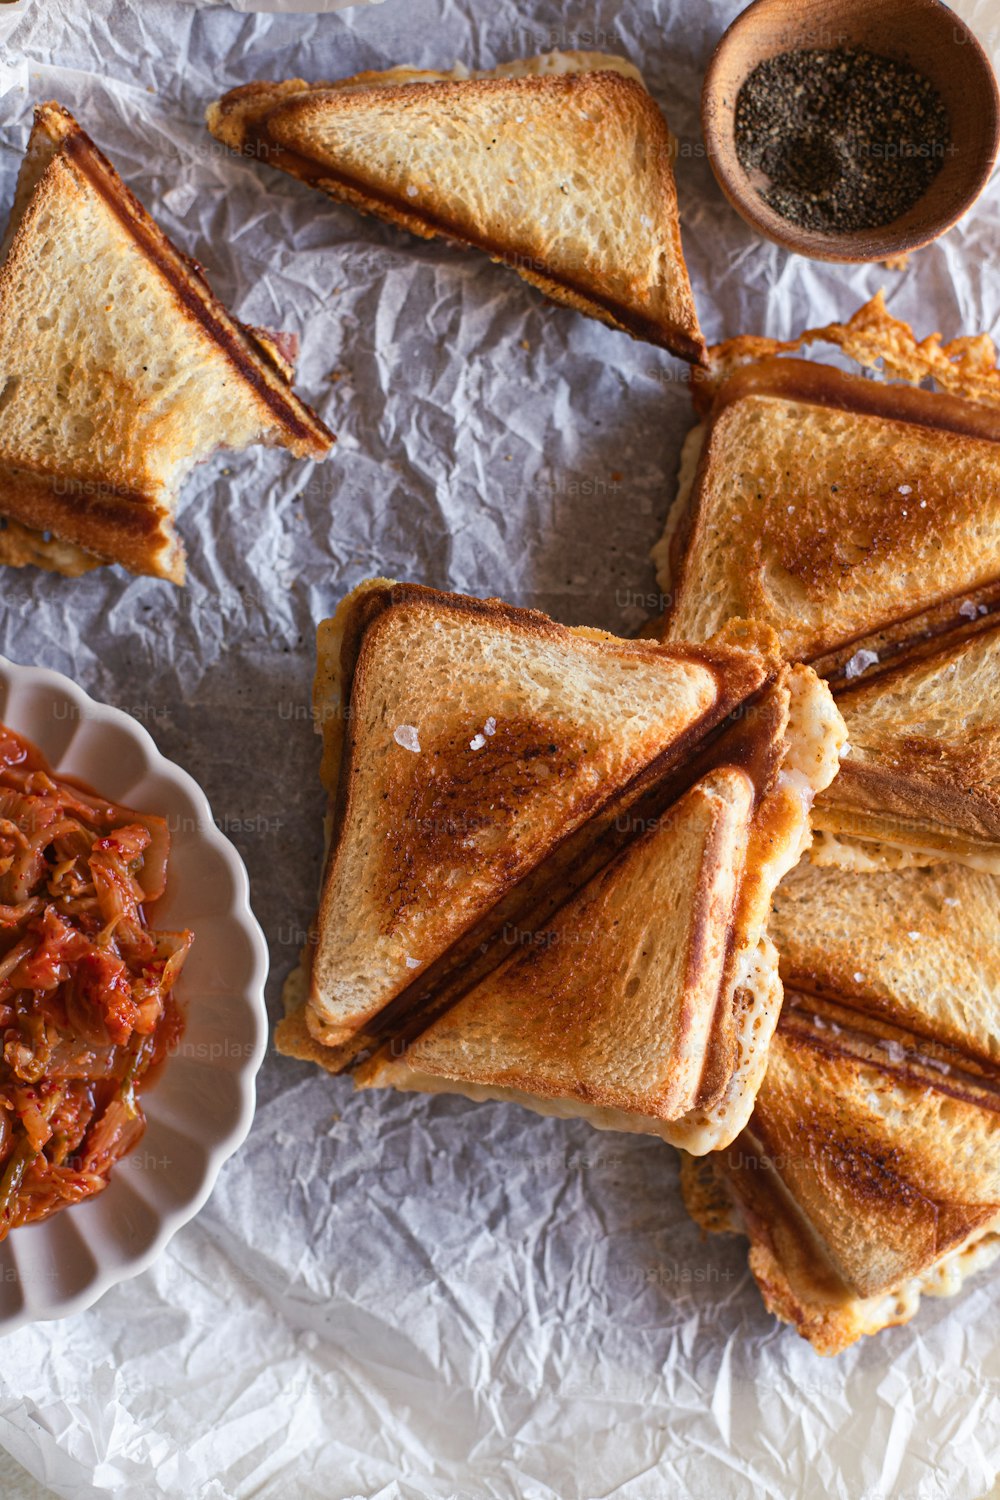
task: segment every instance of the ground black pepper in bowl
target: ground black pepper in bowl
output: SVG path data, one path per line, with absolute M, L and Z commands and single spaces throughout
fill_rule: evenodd
M 764 60 L 750 73 L 740 88 L 735 111 L 735 140 L 738 159 L 763 200 L 779 214 L 802 228 L 830 232 L 849 232 L 879 228 L 899 217 L 919 200 L 941 168 L 951 146 L 948 113 L 936 89 L 927 78 L 904 63 L 854 47 L 790 51 Z

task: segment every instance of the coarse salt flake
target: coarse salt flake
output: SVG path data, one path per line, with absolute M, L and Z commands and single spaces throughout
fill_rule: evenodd
M 394 741 L 403 748 L 414 753 L 419 753 L 421 749 L 417 727 L 410 725 L 400 725 L 395 728 L 393 735 Z
M 488 736 L 493 736 L 496 732 L 497 722 L 494 716 L 487 717 L 484 727 L 484 733 Z
M 869 667 L 877 664 L 879 659 L 877 653 L 866 649 L 860 649 L 850 658 L 845 667 L 845 675 L 848 679 L 852 679 L 860 675 Z
M 470 749 L 476 751 L 482 748 L 486 745 L 486 736 L 478 732 L 470 742 Z

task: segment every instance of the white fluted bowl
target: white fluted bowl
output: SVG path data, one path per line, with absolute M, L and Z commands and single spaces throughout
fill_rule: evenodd
M 94 1198 L 61 1210 L 47 1221 L 14 1229 L 0 1246 L 0 1333 L 26 1322 L 61 1317 L 83 1310 L 117 1283 L 144 1270 L 207 1200 L 221 1167 L 248 1135 L 254 1112 L 254 1081 L 266 1049 L 267 1021 L 263 994 L 269 959 L 262 932 L 250 909 L 247 873 L 239 855 L 215 824 L 205 795 L 189 774 L 161 755 L 147 731 L 123 711 L 95 702 L 63 675 L 45 669 L 19 666 L 0 656 L 0 720 L 36 744 L 59 773 L 77 776 L 116 802 L 166 817 L 172 834 L 166 891 L 153 910 L 155 927 L 192 929 L 196 937 L 175 990 L 185 1017 L 184 1038 L 141 1098 L 149 1124 L 136 1149 L 113 1168 L 109 1187 Z

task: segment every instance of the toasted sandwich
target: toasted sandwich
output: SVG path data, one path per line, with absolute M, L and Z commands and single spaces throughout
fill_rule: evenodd
M 847 725 L 848 742 L 837 778 L 818 798 L 812 814 L 817 836 L 809 856 L 816 862 L 862 869 L 924 865 L 947 859 L 1000 875 L 1000 619 L 993 614 L 977 619 L 974 605 L 968 624 L 944 637 L 933 638 L 885 668 L 878 666 L 836 691 L 836 701 Z
M 283 338 L 238 325 L 214 297 L 198 266 L 172 245 L 70 114 L 57 103 L 39 105 L 21 170 L 0 269 L 0 489 L 0 561 L 16 565 L 29 563 L 73 574 L 105 561 L 182 583 L 185 553 L 172 524 L 180 490 L 191 468 L 220 447 L 240 448 L 259 442 L 282 445 L 301 458 L 323 459 L 334 441 L 322 422 L 293 394 Z
M 661 587 L 669 602 L 663 623 L 664 639 L 705 640 L 734 614 L 771 624 L 790 659 L 808 661 L 834 680 L 852 680 L 871 661 L 903 655 L 914 643 L 965 624 L 969 612 L 1000 608 L 1000 411 L 942 392 L 886 385 L 801 359 L 772 357 L 744 365 L 720 385 L 707 420 L 688 441 L 683 487 L 655 555 Z
M 770 1310 L 794 1326 L 823 1354 L 836 1353 L 862 1336 L 912 1318 L 923 1295 L 951 1295 L 1000 1253 L 1000 881 L 957 864 L 865 874 L 818 868 L 804 861 L 783 883 L 776 897 L 770 932 L 781 954 L 785 1001 L 750 1124 L 729 1149 L 700 1162 L 686 1161 L 682 1179 L 688 1209 L 707 1229 L 743 1231 L 750 1239 L 750 1266 Z
M 678 496 L 655 556 L 668 607 L 656 632 L 666 639 L 705 639 L 733 610 L 771 624 L 790 660 L 807 660 L 829 680 L 847 724 L 850 747 L 840 775 L 816 803 L 812 859 L 857 869 L 925 864 L 941 857 L 1000 872 L 1000 812 L 997 768 L 1000 714 L 991 685 L 1000 612 L 1000 384 L 990 341 L 916 342 L 906 326 L 889 317 L 878 297 L 847 324 L 808 332 L 790 345 L 740 338 L 713 351 L 711 373 L 695 394 L 707 413 L 685 447 Z M 949 388 L 935 392 L 861 378 L 780 353 L 821 337 L 832 338 L 852 356 L 869 363 L 881 358 L 891 374 L 910 381 L 930 377 Z
M 581 1114 L 611 1128 L 654 1131 L 703 1151 L 732 1136 L 749 1113 L 780 1002 L 775 956 L 765 934 L 771 891 L 808 842 L 808 805 L 835 773 L 844 730 L 828 691 L 810 669 L 779 663 L 770 633 L 735 623 L 716 640 L 695 648 L 625 641 L 591 630 L 565 628 L 534 612 L 378 580 L 355 591 L 320 632 L 315 709 L 325 737 L 324 778 L 331 796 L 331 838 L 314 941 L 286 996 L 290 1014 L 277 1035 L 280 1049 L 338 1070 L 352 1067 L 359 1085 L 460 1090 L 476 1097 L 514 1098 L 546 1111 Z
M 531 58 L 481 73 L 423 71 L 407 68 L 361 74 L 335 82 L 251 83 L 233 90 L 207 110 L 209 129 L 225 144 L 288 172 L 332 197 L 427 238 L 439 236 L 485 251 L 555 300 L 699 363 L 706 354 L 682 252 L 673 165 L 676 144 L 635 67 L 619 57 L 572 51 Z

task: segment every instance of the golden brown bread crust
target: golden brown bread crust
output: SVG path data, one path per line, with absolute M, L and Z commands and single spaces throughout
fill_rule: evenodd
M 754 787 L 744 772 L 729 768 L 698 783 L 657 823 L 645 829 L 550 918 L 543 931 L 516 928 L 520 940 L 485 981 L 410 1043 L 406 1053 L 407 1067 L 488 1087 L 497 1085 L 539 1098 L 575 1098 L 594 1106 L 671 1121 L 699 1105 L 715 1102 L 704 1095 L 705 1040 L 729 1018 L 714 1016 L 717 992 L 730 968 L 739 858 L 753 811 Z M 688 857 L 690 848 L 698 849 L 690 906 L 671 929 L 684 937 L 674 957 L 680 974 L 676 992 L 667 985 L 651 1032 L 642 961 L 635 948 L 646 919 L 634 920 L 643 895 L 673 880 L 672 863 Z M 382 1083 L 382 1069 L 403 1055 L 396 1039 L 355 1075 L 360 1086 Z M 658 939 L 651 933 L 640 949 L 647 955 Z
M 60 145 L 68 161 L 102 197 L 172 289 L 183 314 L 198 323 L 225 354 L 237 375 L 252 386 L 283 430 L 288 448 L 299 457 L 323 458 L 328 453 L 334 438 L 322 422 L 289 388 L 286 364 L 277 356 L 270 339 L 260 340 L 245 326 L 236 322 L 213 294 L 199 264 L 177 250 L 107 160 L 66 109 L 52 102 L 37 107 L 36 119 Z
M 357 1047 L 366 1046 L 384 1031 L 395 1036 L 403 1017 L 422 1013 L 429 996 L 444 993 L 443 982 L 457 968 L 471 984 L 483 955 L 504 922 L 517 920 L 543 896 L 553 901 L 567 879 L 573 889 L 609 858 L 625 836 L 615 829 L 616 815 L 684 762 L 694 744 L 724 721 L 734 707 L 760 688 L 779 666 L 773 636 L 765 629 L 735 624 L 725 642 L 687 649 L 629 642 L 589 628 L 568 629 L 536 611 L 518 609 L 495 599 L 481 600 L 440 593 L 422 586 L 374 581 L 358 588 L 319 633 L 339 650 L 339 679 L 332 691 L 340 712 L 323 713 L 324 779 L 331 793 L 330 839 L 318 927 L 337 922 L 332 902 L 333 874 L 354 776 L 356 704 L 366 691 L 364 660 L 377 646 L 381 623 L 391 611 L 427 608 L 475 618 L 492 633 L 515 632 L 519 638 L 587 643 L 638 663 L 692 661 L 706 668 L 717 681 L 713 704 L 651 762 L 635 763 L 612 799 L 604 787 L 595 784 L 576 808 L 581 826 L 576 833 L 559 832 L 542 866 L 531 873 L 491 855 L 491 909 L 446 947 L 430 967 L 368 1017 L 356 1019 Z M 584 747 L 566 743 L 563 729 L 550 733 L 542 723 L 522 723 L 511 716 L 490 742 L 499 767 L 471 761 L 463 738 L 453 769 L 436 750 L 433 774 L 401 787 L 395 801 L 392 779 L 387 779 L 382 817 L 392 834 L 382 849 L 380 887 L 375 909 L 392 913 L 421 898 L 422 872 L 450 850 L 452 827 L 478 827 L 486 808 L 515 810 L 531 785 L 523 777 L 540 745 L 571 774 Z M 325 1044 L 338 1045 L 348 1038 L 313 1024 L 314 1035 Z M 321 663 L 317 694 L 330 691 L 329 671 Z M 309 945 L 307 965 L 315 959 L 316 945 Z
M 858 876 L 801 865 L 779 891 L 771 931 L 781 950 L 785 1002 L 750 1125 L 732 1147 L 685 1173 L 685 1198 L 695 1217 L 708 1229 L 741 1231 L 751 1238 L 750 1265 L 769 1307 L 827 1354 L 915 1313 L 921 1293 L 957 1291 L 964 1273 L 986 1258 L 1000 1231 L 1000 1045 L 996 1036 L 999 880 L 956 866 Z
M 930 533 L 963 545 L 962 528 L 977 518 L 966 495 L 950 482 L 947 454 L 965 454 L 971 442 L 985 457 L 1000 455 L 1000 412 L 947 393 L 885 385 L 804 360 L 770 357 L 738 367 L 716 391 L 693 485 L 670 545 L 670 571 L 675 587 L 661 627 L 665 639 L 689 629 L 692 602 L 704 587 L 705 549 L 719 547 L 712 528 L 727 524 L 727 546 L 740 552 L 740 563 L 726 578 L 717 603 L 720 615 L 735 613 L 767 621 L 777 630 L 790 656 L 832 671 L 879 630 L 892 629 L 897 653 L 945 620 L 962 623 L 957 613 L 973 588 L 990 594 L 1000 588 L 1000 558 L 972 563 L 960 587 L 939 583 L 917 553 Z M 719 466 L 731 463 L 735 437 L 728 430 L 760 399 L 790 408 L 835 410 L 883 421 L 881 447 L 892 442 L 905 456 L 910 438 L 935 445 L 934 466 L 910 453 L 911 472 L 903 458 L 900 475 L 919 489 L 909 504 L 905 487 L 890 505 L 886 499 L 888 453 L 871 474 L 848 442 L 841 480 L 821 497 L 822 517 L 804 501 L 794 477 L 786 492 L 757 493 L 754 514 L 717 517 Z M 874 578 L 890 558 L 920 571 L 921 592 L 901 611 L 897 600 L 859 594 L 850 619 L 832 629 L 823 620 L 831 602 L 871 573 Z M 801 625 L 789 600 L 809 605 L 815 623 Z
M 945 857 L 1000 856 L 1000 712 L 990 710 L 989 690 L 1000 666 L 1000 622 L 989 614 L 945 636 L 929 639 L 887 666 L 877 666 L 857 682 L 839 685 L 837 700 L 848 726 L 851 749 L 834 784 L 821 796 L 814 811 L 815 828 L 929 850 L 938 848 Z
M 49 532 L 94 557 L 94 565 L 115 562 L 137 573 L 149 572 L 181 584 L 183 580 L 183 559 L 175 544 L 167 515 L 151 508 L 149 496 L 113 486 L 99 477 L 76 475 L 65 478 L 32 473 L 24 467 L 0 464 L 0 512 L 20 523 L 25 544 L 32 532 L 41 541 L 41 533 Z M 64 566 L 55 558 L 50 570 L 64 572 Z M 25 545 L 25 561 L 39 566 L 37 557 L 29 556 Z
M 32 139 L 11 223 L 10 249 L 0 273 L 0 302 L 13 296 L 12 267 L 40 209 L 50 202 L 63 204 L 69 212 L 74 202 L 98 196 L 172 295 L 178 318 L 196 326 L 210 339 L 244 387 L 249 387 L 273 436 L 301 456 L 324 457 L 333 439 L 321 422 L 291 391 L 282 349 L 269 334 L 258 338 L 231 318 L 211 292 L 199 267 L 175 249 L 66 109 L 52 102 L 37 107 Z M 183 581 L 183 552 L 172 529 L 171 510 L 163 492 L 128 448 L 131 391 L 108 369 L 104 394 L 95 385 L 93 398 L 117 414 L 122 426 L 120 473 L 89 471 L 76 462 L 71 473 L 53 472 L 13 451 L 0 466 L 0 512 L 21 524 L 20 547 L 4 549 L 18 565 L 31 562 L 75 575 L 91 564 L 82 552 L 100 561 L 119 562 L 132 570 Z M 61 545 L 52 547 L 39 533 L 52 532 Z
M 592 278 L 583 283 L 540 263 L 532 248 L 494 240 L 423 205 L 418 209 L 405 198 L 361 181 L 280 142 L 278 124 L 294 135 L 295 112 L 320 102 L 331 110 L 352 108 L 352 90 L 296 79 L 277 84 L 251 83 L 232 90 L 208 110 L 211 132 L 236 150 L 259 158 L 364 213 L 371 213 L 424 238 L 442 236 L 483 251 L 509 267 L 554 300 L 669 350 L 694 363 L 704 364 L 706 351 L 686 274 L 675 208 L 671 230 L 673 269 L 684 294 L 685 322 L 657 320 Z M 421 99 L 525 90 L 548 95 L 568 109 L 586 105 L 588 91 L 599 86 L 605 101 L 619 99 L 641 117 L 650 146 L 648 158 L 659 162 L 659 199 L 677 205 L 672 168 L 675 147 L 662 115 L 642 84 L 618 73 L 608 71 L 525 78 L 497 78 L 380 85 L 379 96 L 389 96 L 402 112 Z M 379 75 L 369 74 L 343 81 L 348 84 L 375 83 Z
M 946 342 L 938 332 L 918 341 L 908 324 L 889 315 L 881 289 L 844 324 L 837 322 L 806 331 L 785 342 L 753 335 L 740 335 L 711 347 L 708 368 L 691 388 L 698 414 L 706 416 L 720 386 L 739 368 L 778 355 L 789 354 L 817 343 L 833 343 L 860 366 L 881 371 L 888 379 L 918 386 L 931 379 L 937 388 L 990 407 L 1000 407 L 1000 369 L 993 340 L 986 334 L 960 336 Z
M 836 1354 L 860 1337 L 914 1316 L 921 1290 L 933 1290 L 935 1274 L 952 1256 L 1000 1231 L 1000 1189 L 995 1157 L 1000 1136 L 1000 1084 L 996 1072 L 959 1089 L 941 1069 L 922 1066 L 912 1038 L 886 1027 L 877 1035 L 861 1017 L 853 1045 L 840 1046 L 827 1029 L 843 1011 L 827 1006 L 820 1030 L 810 1028 L 812 1001 L 791 995 L 771 1047 L 769 1068 L 749 1127 L 727 1150 L 713 1155 L 699 1170 L 686 1166 L 681 1180 L 687 1207 L 707 1231 L 742 1232 L 750 1239 L 749 1265 L 769 1310 L 794 1326 L 821 1354 Z M 908 1144 L 908 1118 L 937 1133 L 939 1154 L 929 1152 L 923 1135 L 912 1149 Z M 892 1097 L 899 1118 L 877 1118 L 867 1101 L 883 1092 Z

